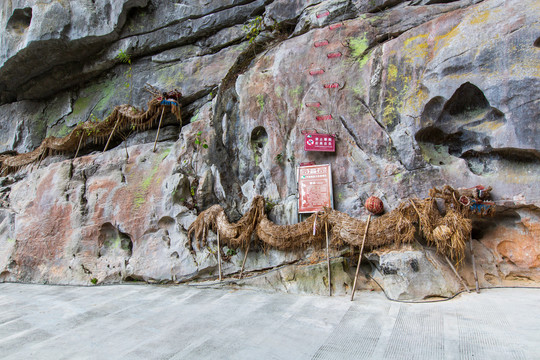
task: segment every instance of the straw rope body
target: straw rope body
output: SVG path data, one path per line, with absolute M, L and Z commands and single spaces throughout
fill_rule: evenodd
M 224 244 L 230 247 L 246 246 L 254 233 L 262 244 L 280 250 L 289 250 L 304 249 L 311 246 L 318 248 L 324 247 L 325 225 L 331 230 L 330 247 L 339 248 L 346 244 L 360 247 L 367 223 L 344 213 L 328 208 L 312 215 L 302 222 L 291 225 L 277 225 L 270 221 L 264 213 L 264 198 L 256 195 L 249 211 L 236 223 L 229 222 L 221 205 L 215 205 L 202 212 L 188 230 L 190 246 L 192 250 L 192 234 L 199 242 L 199 246 L 205 246 L 208 230 L 218 231 Z M 413 242 L 417 234 L 425 238 L 428 244 L 436 246 L 437 252 L 449 257 L 458 264 L 463 260 L 465 253 L 465 244 L 470 236 L 472 225 L 467 207 L 456 208 L 454 198 L 455 190 L 448 186 L 442 190 L 432 189 L 429 194 L 434 196 L 423 200 L 415 199 L 405 201 L 392 211 L 373 220 L 369 226 L 367 239 L 364 245 L 366 249 L 374 249 L 384 246 L 396 246 L 400 244 Z M 446 214 L 443 216 L 436 205 L 435 198 L 445 199 Z
M 167 108 L 181 121 L 180 107 L 173 105 L 161 105 L 162 98 L 158 96 L 154 96 L 148 103 L 148 109 L 144 112 L 139 111 L 130 105 L 122 105 L 116 106 L 109 116 L 101 122 L 88 121 L 77 125 L 69 134 L 62 138 L 51 136 L 44 139 L 40 146 L 28 153 L 13 155 L 0 155 L 1 173 L 16 171 L 25 166 L 33 163 L 45 157 L 54 153 L 75 152 L 79 147 L 79 145 L 88 141 L 99 144 L 104 144 L 114 132 L 119 133 L 124 131 L 133 129 L 138 130 L 145 130 L 151 128 L 155 123 L 160 113 Z

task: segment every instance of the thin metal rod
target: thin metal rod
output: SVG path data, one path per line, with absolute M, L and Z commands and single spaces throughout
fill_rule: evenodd
M 358 263 L 354 280 L 351 297 L 351 301 L 353 301 L 359 272 L 365 241 L 367 236 L 368 230 L 370 223 L 371 218 L 371 214 L 369 214 L 363 238 L 359 256 Z
M 466 284 L 463 279 L 459 274 L 447 256 L 445 256 L 445 258 L 447 262 L 464 287 L 465 287 L 466 291 L 470 293 L 470 290 Z
M 218 250 L 217 248 L 218 256 L 218 262 L 219 280 L 221 283 L 222 279 L 222 274 L 221 257 L 221 253 L 220 240 L 219 229 L 217 232 L 217 242 Z
M 246 248 L 245 253 L 240 272 L 239 279 L 242 279 L 246 261 L 250 246 L 251 241 L 249 241 Z M 258 208 L 255 208 L 255 212 L 252 224 L 252 229 L 254 230 L 258 215 Z
M 329 296 L 332 296 L 331 283 L 331 270 L 330 261 L 329 250 L 329 246 L 328 227 L 327 222 L 325 219 L 325 223 L 326 243 L 327 262 L 328 272 L 328 282 Z
M 243 260 L 239 277 L 239 279 L 242 279 L 245 266 L 245 265 L 247 258 L 248 253 L 250 248 L 250 244 L 249 242 L 246 248 L 245 253 Z
M 111 140 L 113 136 L 120 119 L 120 117 L 119 116 L 108 139 L 104 149 L 103 152 L 105 152 L 106 151 Z
M 77 158 L 80 148 L 81 147 L 84 136 L 84 132 L 82 131 L 81 130 L 81 135 L 79 143 L 75 154 L 74 159 Z
M 124 141 L 124 145 L 126 154 L 126 162 L 130 161 L 129 160 L 129 154 L 127 148 L 127 137 Z
M 36 168 L 37 169 L 38 169 L 41 163 L 45 156 L 45 154 L 47 151 L 46 149 L 45 152 L 44 150 L 40 156 L 40 159 Z
M 159 137 L 160 129 L 162 122 L 165 107 L 162 107 L 162 111 L 160 119 L 158 126 L 158 128 L 154 144 L 153 152 L 157 151 L 156 150 L 157 142 Z
M 477 275 L 477 271 L 475 261 L 474 253 L 473 251 L 472 238 L 471 238 L 469 243 L 470 245 L 471 258 L 472 258 L 473 271 L 475 282 L 476 292 L 479 293 L 480 293 L 479 288 L 479 284 Z

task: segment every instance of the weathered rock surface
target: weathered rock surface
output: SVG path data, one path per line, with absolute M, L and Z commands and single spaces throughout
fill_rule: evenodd
M 84 149 L 83 156 L 71 161 L 72 154 L 46 158 L 39 168 L 2 178 L 0 185 L 0 281 L 16 281 L 90 284 L 94 277 L 99 283 L 130 280 L 179 281 L 217 274 L 216 242 L 192 255 L 186 247 L 186 231 L 198 212 L 217 202 L 224 206 L 232 221 L 240 217 L 257 193 L 273 202 L 269 217 L 281 225 L 296 222 L 296 165 L 309 161 L 332 164 L 335 208 L 356 217 L 367 216 L 363 203 L 369 195 L 379 195 L 388 210 L 410 197 L 425 197 L 429 188 L 447 183 L 457 188 L 491 184 L 500 210 L 494 219 L 477 219 L 474 226 L 474 248 L 482 286 L 525 280 L 538 281 L 540 269 L 538 242 L 540 190 L 536 185 L 540 172 L 540 105 L 536 89 L 540 86 L 538 1 L 511 2 L 500 0 L 422 1 L 219 1 L 102 0 L 98 1 L 11 1 L 0 6 L 0 103 L 0 151 L 32 151 L 47 135 L 64 136 L 79 122 L 104 117 L 116 105 L 129 102 L 144 109 L 148 97 L 143 88 L 146 82 L 163 90 L 179 89 L 183 94 L 183 128 L 171 117 L 166 117 L 157 152 L 151 152 L 156 129 L 115 139 L 112 150 L 102 154 L 99 147 Z M 448 269 L 415 250 L 380 254 L 380 266 L 392 265 L 396 272 L 379 278 L 387 292 L 404 299 L 449 295 L 460 287 Z M 271 274 L 269 288 L 321 292 L 324 287 L 316 266 L 298 266 Z M 313 129 L 338 135 L 336 154 L 303 151 L 303 132 Z M 250 250 L 246 269 L 263 269 L 300 259 L 307 255 Z M 238 273 L 243 257 L 242 249 L 231 249 L 224 267 L 225 273 Z M 261 34 L 250 43 L 242 26 L 253 28 L 255 16 L 262 16 Z M 350 292 L 348 266 L 341 274 L 336 292 Z M 470 256 L 460 271 L 471 286 Z M 313 282 L 287 282 L 284 278 L 310 278 Z M 412 260 L 418 263 L 422 276 L 409 269 Z M 128 53 L 132 63 L 123 63 L 116 56 Z M 332 120 L 315 120 L 318 115 L 332 115 Z M 323 69 L 323 74 L 309 75 L 313 69 Z M 309 103 L 321 103 L 319 108 L 305 106 Z M 323 39 L 329 44 L 313 46 Z
M 372 276 L 385 290 L 388 297 L 401 300 L 422 299 L 441 296 L 445 297 L 449 297 L 456 293 L 461 287 L 459 281 L 450 268 L 431 250 L 422 251 L 416 250 L 403 251 L 388 251 L 378 254 L 372 253 L 367 257 L 377 264 L 377 271 L 374 271 Z

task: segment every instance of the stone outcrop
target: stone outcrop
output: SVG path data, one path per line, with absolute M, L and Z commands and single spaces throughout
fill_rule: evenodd
M 302 162 L 331 163 L 333 171 L 335 208 L 357 218 L 367 216 L 363 201 L 372 194 L 380 197 L 388 210 L 410 197 L 425 197 L 429 188 L 449 183 L 456 188 L 490 184 L 498 209 L 495 219 L 475 219 L 473 235 L 481 286 L 539 280 L 538 236 L 540 189 L 535 185 L 540 174 L 540 109 L 537 91 L 540 81 L 538 1 L 513 2 L 498 0 L 422 1 L 354 0 L 289 1 L 237 0 L 219 1 L 105 0 L 55 1 L 11 0 L 0 6 L 0 151 L 30 152 L 48 135 L 65 136 L 78 122 L 104 118 L 117 104 L 130 103 L 144 109 L 148 96 L 143 89 L 146 82 L 163 90 L 179 89 L 182 93 L 183 127 L 171 116 L 166 116 L 157 152 L 152 152 L 155 131 L 126 134 L 113 140 L 113 149 L 104 153 L 96 146 L 72 161 L 73 153 L 46 158 L 39 166 L 0 178 L 0 281 L 13 281 L 85 284 L 139 280 L 155 282 L 180 281 L 216 275 L 216 242 L 192 255 L 186 247 L 186 230 L 199 212 L 219 202 L 232 220 L 238 219 L 258 193 L 273 203 L 268 216 L 278 224 L 296 223 L 296 167 Z M 420 251 L 394 250 L 373 255 L 380 269 L 390 263 L 397 274 L 370 274 L 398 298 L 416 298 L 450 294 L 460 287 L 443 262 L 439 267 Z M 246 269 L 264 269 L 305 258 L 309 253 L 285 253 L 250 249 Z M 313 129 L 338 135 L 336 154 L 303 151 L 303 133 Z M 240 271 L 243 249 L 226 249 L 225 273 Z M 471 285 L 470 257 L 459 270 Z M 289 291 L 302 291 L 304 285 L 279 281 Z M 422 276 L 408 270 L 413 259 L 421 265 Z M 245 31 L 256 27 L 259 36 L 247 40 Z M 332 115 L 332 120 L 315 120 L 321 115 Z M 122 62 L 118 54 L 128 55 L 130 63 Z M 296 269 L 282 271 L 303 274 L 304 267 Z M 430 277 L 432 286 L 419 286 Z M 312 289 L 325 287 L 314 281 Z M 319 68 L 325 73 L 309 75 Z

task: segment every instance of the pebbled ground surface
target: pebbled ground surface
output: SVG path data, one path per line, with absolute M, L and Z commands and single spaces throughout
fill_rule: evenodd
M 118 285 L 113 286 L 75 287 L 2 283 L 0 287 L 0 359 L 416 359 L 540 359 L 540 289 L 499 289 L 483 290 L 481 294 L 465 293 L 450 301 L 419 304 L 390 302 L 381 293 L 359 292 L 353 303 L 346 297 L 305 296 L 226 289 L 211 289 L 187 286 Z

